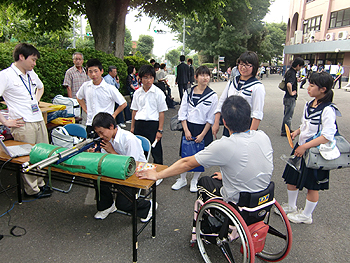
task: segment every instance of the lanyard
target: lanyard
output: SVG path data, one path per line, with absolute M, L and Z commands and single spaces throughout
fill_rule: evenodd
M 31 97 L 31 100 L 33 100 L 32 94 L 31 91 L 30 77 L 28 73 L 27 75 L 28 77 L 28 81 L 29 87 L 27 86 L 23 79 L 21 75 L 19 75 L 20 78 L 25 86 Z

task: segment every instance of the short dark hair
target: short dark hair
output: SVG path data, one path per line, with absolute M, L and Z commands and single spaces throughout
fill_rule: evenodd
M 167 66 L 165 65 L 167 64 L 163 63 L 161 64 L 160 65 L 160 69 L 163 69 Z
M 309 79 L 309 83 L 317 86 L 320 88 L 324 87 L 326 88 L 325 95 L 324 97 L 319 100 L 318 99 L 318 103 L 328 102 L 332 102 L 333 100 L 333 91 L 332 89 L 334 81 L 333 77 L 328 73 L 323 71 L 321 72 L 316 72 L 312 74 L 311 75 Z
M 87 68 L 95 66 L 97 67 L 101 70 L 103 70 L 103 68 L 102 64 L 98 59 L 94 58 L 90 59 L 89 59 L 86 64 L 86 68 L 89 69 Z
M 256 76 L 259 66 L 259 61 L 258 57 L 256 53 L 252 51 L 247 51 L 243 53 L 242 53 L 238 59 L 237 60 L 237 65 L 242 62 L 243 63 L 248 63 L 252 65 L 253 66 L 252 75 L 255 76 Z
M 298 57 L 294 59 L 292 63 L 292 68 L 296 68 L 298 66 L 304 66 L 305 63 L 304 62 L 303 58 L 299 57 Z
M 250 128 L 251 118 L 251 109 L 249 104 L 244 98 L 240 96 L 232 95 L 225 100 L 222 106 L 221 113 L 224 120 L 228 129 L 233 132 L 244 132 Z
M 97 114 L 96 114 L 93 119 L 92 126 L 93 129 L 101 127 L 104 128 L 109 129 L 112 124 L 114 128 L 117 126 L 115 119 L 112 115 L 106 112 L 101 112 Z
M 187 61 L 192 65 L 193 63 L 193 61 L 190 57 Z
M 20 43 L 16 45 L 14 49 L 13 54 L 14 61 L 18 61 L 19 59 L 19 55 L 23 55 L 26 60 L 30 55 L 37 56 L 37 58 L 40 58 L 40 54 L 39 52 L 33 45 L 25 43 Z
M 158 68 L 159 69 L 160 68 L 160 64 L 156 62 L 154 65 L 154 68 Z
M 206 66 L 201 66 L 197 68 L 195 72 L 195 76 L 198 77 L 198 75 L 202 75 L 205 74 L 210 76 L 211 75 L 210 72 L 209 68 Z
M 127 71 L 128 75 L 133 73 L 133 71 L 135 67 L 133 65 L 129 65 Z
M 180 56 L 180 61 L 183 62 L 181 61 L 185 61 L 185 56 L 183 55 Z
M 112 69 L 117 69 L 116 66 L 109 66 L 108 68 L 108 72 L 112 72 L 114 70 Z
M 155 59 L 151 59 L 150 62 L 151 64 L 156 62 Z
M 144 65 L 142 66 L 141 66 L 138 72 L 138 74 L 141 79 L 146 75 L 150 75 L 154 77 L 155 79 L 156 75 L 156 74 L 153 66 L 151 65 Z

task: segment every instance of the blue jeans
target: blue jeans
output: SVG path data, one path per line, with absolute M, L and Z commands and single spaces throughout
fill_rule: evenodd
M 286 96 L 283 100 L 284 110 L 284 116 L 281 129 L 281 133 L 284 134 L 286 133 L 285 126 L 286 123 L 287 125 L 291 131 L 291 126 L 292 118 L 296 104 L 296 99 L 292 97 L 293 98 L 286 98 Z

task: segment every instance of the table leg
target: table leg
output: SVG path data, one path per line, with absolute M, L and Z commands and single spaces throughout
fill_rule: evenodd
M 133 204 L 132 221 L 132 225 L 133 231 L 132 229 L 133 235 L 133 262 L 136 263 L 137 261 L 137 251 L 138 247 L 137 238 L 137 202 L 136 197 L 138 190 L 139 189 L 133 188 L 132 189 L 132 198 Z
M 20 166 L 16 173 L 17 187 L 18 203 L 21 204 L 22 204 L 22 194 L 21 179 L 21 168 Z
M 152 238 L 155 238 L 156 234 L 156 183 L 154 183 L 152 187 L 153 188 L 152 197 L 153 206 L 152 209 Z

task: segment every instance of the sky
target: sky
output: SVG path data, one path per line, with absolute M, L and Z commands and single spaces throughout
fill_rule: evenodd
M 141 20 L 136 21 L 135 15 L 137 14 L 137 11 L 132 11 L 127 14 L 126 19 L 126 27 L 131 31 L 132 39 L 133 40 L 137 41 L 140 34 L 149 35 L 154 38 L 154 43 L 153 54 L 159 57 L 164 56 L 168 51 L 177 48 L 183 44 L 175 40 L 177 36 L 173 33 L 170 33 L 170 30 L 163 23 L 158 23 L 154 20 L 145 16 L 142 17 Z M 270 5 L 270 11 L 263 20 L 264 21 L 270 23 L 274 22 L 278 23 L 282 21 L 287 22 L 289 13 L 289 0 L 274 0 L 276 1 Z M 160 34 L 154 33 L 154 29 L 160 29 L 169 32 L 165 34 Z

